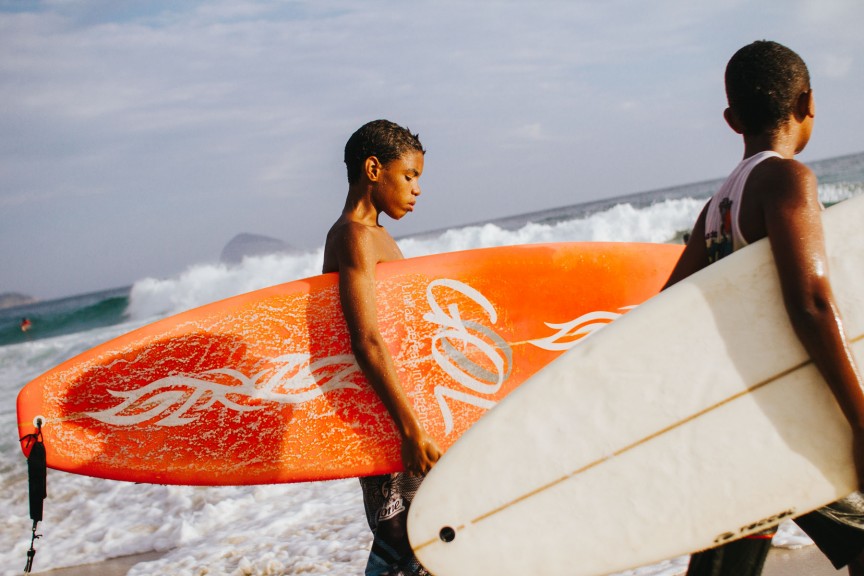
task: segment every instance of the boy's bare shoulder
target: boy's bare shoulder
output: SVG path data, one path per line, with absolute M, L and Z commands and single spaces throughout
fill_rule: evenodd
M 345 218 L 339 218 L 333 225 L 328 232 L 327 237 L 327 246 L 333 245 L 348 244 L 354 241 L 362 239 L 370 233 L 368 226 L 362 224 Z
M 358 252 L 365 251 L 364 247 L 368 242 L 368 231 L 366 226 L 350 220 L 343 217 L 336 221 L 327 233 L 324 250 L 324 264 L 323 269 L 324 273 L 337 271 L 343 266 L 355 260 Z
M 378 250 L 378 246 L 382 240 L 390 239 L 389 234 L 383 229 L 347 219 L 340 219 L 331 228 L 327 237 L 327 244 L 338 250 L 358 250 L 375 254 Z
M 324 254 L 324 272 L 336 271 L 345 266 L 357 266 L 362 267 L 401 258 L 401 253 L 390 235 L 382 228 L 374 227 L 348 219 L 340 219 L 331 228 L 327 235 Z
M 792 199 L 798 197 L 811 195 L 817 193 L 817 178 L 811 169 L 804 164 L 794 159 L 780 158 L 769 158 L 756 166 L 748 179 L 747 186 L 765 199 Z

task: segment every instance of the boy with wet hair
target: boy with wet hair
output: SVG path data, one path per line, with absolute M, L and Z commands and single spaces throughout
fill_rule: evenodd
M 424 429 L 400 383 L 393 361 L 379 330 L 376 313 L 375 270 L 376 264 L 404 258 L 395 241 L 379 221 L 382 214 L 398 220 L 412 210 L 421 191 L 418 182 L 423 170 L 425 152 L 417 135 L 387 120 L 377 120 L 365 124 L 350 137 L 344 150 L 349 184 L 347 198 L 341 215 L 328 232 L 325 245 L 323 272 L 338 272 L 340 299 L 356 361 L 391 416 L 401 437 L 401 452 L 405 472 L 360 479 L 367 519 L 374 535 L 372 547 L 365 571 L 366 576 L 407 576 L 428 575 L 413 555 L 407 536 L 406 524 L 408 507 L 423 477 L 440 457 L 441 452 L 435 441 Z
M 744 158 L 705 207 L 695 223 L 690 239 L 667 284 L 667 287 L 754 241 L 768 237 L 773 253 L 785 304 L 793 328 L 838 401 L 852 429 L 854 459 L 860 483 L 864 478 L 864 390 L 859 372 L 845 336 L 828 275 L 816 178 L 811 170 L 793 158 L 810 140 L 815 111 L 807 66 L 795 52 L 775 42 L 758 41 L 740 49 L 728 63 L 725 78 L 729 107 L 723 112 L 728 125 L 744 140 Z M 864 576 L 864 498 L 858 493 L 795 520 L 838 569 L 848 565 L 851 576 Z M 696 554 L 691 559 L 688 576 L 754 576 L 760 574 L 770 545 L 771 532 Z

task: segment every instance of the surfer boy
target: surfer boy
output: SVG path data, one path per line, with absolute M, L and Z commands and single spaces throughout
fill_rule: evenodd
M 795 332 L 830 387 L 852 428 L 854 458 L 860 483 L 864 478 L 864 393 L 861 376 L 851 354 L 829 281 L 815 174 L 793 157 L 809 142 L 815 114 L 814 101 L 807 66 L 795 52 L 775 42 L 758 41 L 740 49 L 727 64 L 725 77 L 728 105 L 723 115 L 730 127 L 744 138 L 744 158 L 702 211 L 695 224 L 690 239 L 666 286 L 671 285 L 736 250 L 767 236 L 773 252 L 787 312 Z M 864 497 L 857 492 L 844 499 L 795 520 L 838 569 L 848 565 L 851 576 L 864 576 Z M 688 576 L 744 576 L 760 574 L 770 543 L 770 533 L 757 538 L 746 539 L 692 556 Z
M 338 272 L 341 305 L 349 331 L 352 349 L 361 370 L 386 407 L 401 436 L 401 453 L 405 472 L 360 479 L 367 519 L 374 535 L 372 547 L 365 571 L 366 576 L 408 576 L 429 574 L 418 563 L 409 545 L 406 528 L 407 509 L 423 477 L 442 454 L 435 441 L 424 429 L 401 385 L 392 359 L 379 330 L 376 314 L 375 273 L 376 264 L 404 258 L 400 249 L 379 220 L 382 213 L 397 220 L 412 210 L 421 192 L 418 181 L 423 171 L 425 152 L 417 135 L 387 120 L 377 120 L 365 124 L 350 137 L 345 147 L 345 160 L 349 184 L 348 194 L 342 214 L 328 232 L 325 245 L 323 272 Z

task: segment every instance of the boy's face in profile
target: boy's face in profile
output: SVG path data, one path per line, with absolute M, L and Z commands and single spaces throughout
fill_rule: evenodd
M 375 190 L 374 199 L 379 211 L 396 220 L 400 219 L 407 213 L 413 211 L 417 198 L 421 193 L 419 182 L 424 166 L 424 153 L 417 151 L 411 151 L 382 166 L 379 173 L 377 181 L 378 185 Z

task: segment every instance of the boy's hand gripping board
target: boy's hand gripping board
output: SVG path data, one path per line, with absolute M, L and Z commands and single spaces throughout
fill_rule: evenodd
M 393 422 L 354 362 L 340 306 L 336 274 L 327 274 L 244 294 L 155 322 L 97 347 L 62 364 L 26 385 L 18 396 L 19 436 L 35 432 L 34 422 L 40 419 L 50 468 L 118 480 L 170 484 L 226 485 L 294 482 L 386 473 L 401 469 L 400 444 Z M 619 243 L 564 243 L 471 250 L 381 264 L 377 270 L 377 303 L 380 327 L 419 418 L 443 449 L 524 380 L 592 330 L 607 323 L 659 291 L 681 252 L 681 246 Z
M 482 574 L 602 575 L 651 564 L 753 533 L 847 495 L 857 488 L 849 426 L 829 389 L 794 334 L 784 306 L 770 245 L 765 239 L 727 257 L 663 292 L 543 368 L 468 431 L 433 468 L 415 497 L 409 513 L 409 536 L 420 561 L 437 576 Z M 858 366 L 864 363 L 864 195 L 829 208 L 823 215 L 832 286 Z

